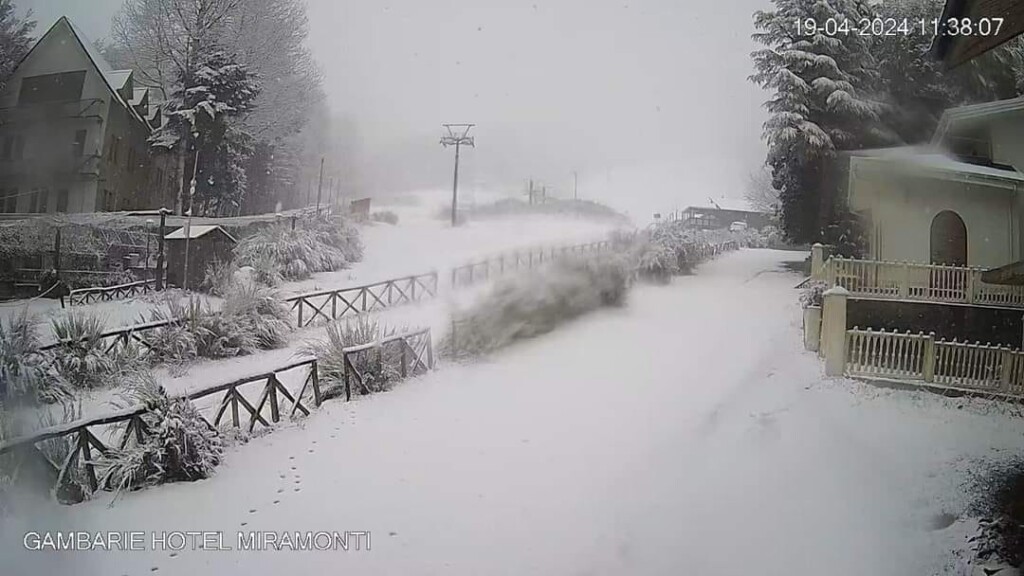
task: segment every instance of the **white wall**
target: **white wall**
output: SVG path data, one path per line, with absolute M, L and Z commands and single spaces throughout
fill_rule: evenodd
M 873 229 L 868 234 L 872 240 L 871 257 L 880 260 L 929 263 L 930 259 L 930 231 L 932 221 L 940 211 L 953 210 L 963 219 L 967 229 L 968 265 L 994 268 L 1019 260 L 1021 252 L 1020 218 L 1022 203 L 1018 192 L 975 183 L 964 183 L 923 176 L 902 176 L 895 174 L 868 173 L 857 169 L 858 160 L 854 159 L 854 174 L 851 178 L 851 207 L 858 211 L 869 210 Z

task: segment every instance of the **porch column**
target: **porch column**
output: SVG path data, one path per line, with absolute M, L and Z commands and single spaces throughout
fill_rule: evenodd
M 840 286 L 836 286 L 824 292 L 823 297 L 821 344 L 825 359 L 825 370 L 827 376 L 842 376 L 845 371 L 847 310 L 848 291 Z

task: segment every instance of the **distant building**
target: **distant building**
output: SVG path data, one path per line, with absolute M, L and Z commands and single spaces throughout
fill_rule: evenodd
M 113 70 L 96 49 L 66 17 L 62 17 L 44 34 L 16 68 L 0 97 L 0 213 L 92 212 L 154 208 L 174 198 L 176 181 L 164 158 L 151 155 L 147 139 L 160 118 L 158 109 L 152 105 L 148 88 L 136 87 L 132 70 Z
M 760 229 L 772 224 L 771 215 L 749 209 L 746 205 L 724 199 L 712 201 L 706 206 L 689 206 L 680 214 L 680 219 L 686 227 L 703 230 L 738 228 L 737 223 L 742 223 L 743 227 L 751 229 Z

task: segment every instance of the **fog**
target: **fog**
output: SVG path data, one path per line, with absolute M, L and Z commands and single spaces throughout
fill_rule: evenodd
M 741 197 L 746 175 L 763 161 L 764 149 L 760 139 L 764 95 L 748 81 L 752 11 L 767 4 L 767 0 L 731 0 L 727 2 L 561 0 L 554 2 L 512 2 L 505 0 L 309 0 L 310 44 L 323 68 L 328 101 L 335 115 L 348 127 L 354 157 L 343 162 L 357 173 L 349 175 L 367 192 L 384 193 L 451 186 L 452 153 L 439 145 L 442 122 L 474 122 L 477 147 L 463 152 L 462 181 L 469 195 L 475 189 L 524 189 L 529 177 L 548 185 L 550 195 L 571 195 L 573 170 L 579 171 L 579 196 L 604 200 L 645 220 L 653 210 L 665 212 L 713 197 Z M 18 5 L 33 9 L 41 33 L 59 16 L 66 13 L 94 39 L 106 36 L 119 0 L 24 0 Z

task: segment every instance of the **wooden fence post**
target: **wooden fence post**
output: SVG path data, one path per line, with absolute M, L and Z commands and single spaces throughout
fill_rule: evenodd
M 841 287 L 834 287 L 824 292 L 822 333 L 821 338 L 821 343 L 825 356 L 825 367 L 827 376 L 841 376 L 845 373 L 846 355 L 846 332 L 848 291 Z
M 905 299 L 909 296 L 909 290 L 910 274 L 909 263 L 903 261 L 901 271 L 900 282 L 898 289 L 899 297 Z
M 931 332 L 926 337 L 924 344 L 923 364 L 922 368 L 924 381 L 930 383 L 934 381 L 936 356 L 936 342 L 935 333 Z
M 1013 365 L 1015 358 L 1014 352 L 1010 348 L 1004 347 L 1000 348 L 1001 361 L 1000 392 L 1009 393 L 1013 377 Z

